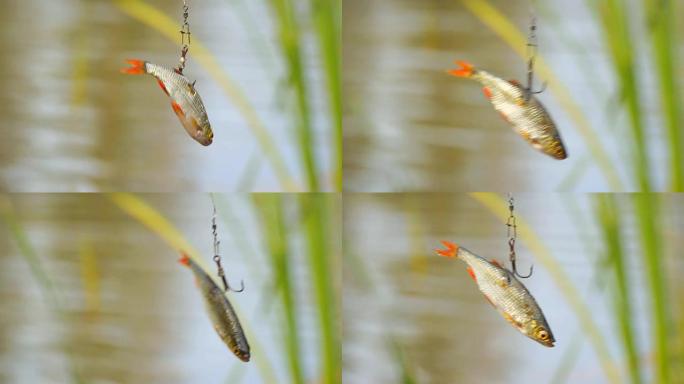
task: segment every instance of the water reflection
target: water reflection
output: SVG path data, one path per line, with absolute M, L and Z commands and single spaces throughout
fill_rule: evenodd
M 286 382 L 290 370 L 283 349 L 282 309 L 274 295 L 274 269 L 263 245 L 265 240 L 250 196 L 217 196 L 219 231 L 224 268 L 229 279 L 237 284 L 244 278 L 245 292 L 228 294 L 239 315 L 252 344 L 252 361 L 246 364 L 239 361 L 227 348 L 214 331 L 190 272 L 175 261 L 179 256 L 155 235 L 123 213 L 103 195 L 25 195 L 11 196 L 15 212 L 26 232 L 40 265 L 54 285 L 57 301 L 41 289 L 40 279 L 18 246 L 17 240 L 0 220 L 0 260 L 3 266 L 0 271 L 0 382 L 23 383 L 52 382 L 96 382 L 233 383 Z M 288 260 L 294 282 L 294 306 L 299 328 L 302 369 L 306 377 L 316 375 L 322 359 L 316 351 L 320 341 L 316 307 L 312 306 L 313 300 L 303 234 L 291 225 L 291 256 Z M 144 199 L 170 219 L 190 242 L 206 256 L 206 265 L 211 265 L 211 204 L 206 194 L 189 195 L 144 195 Z
M 466 194 L 432 194 L 376 195 L 350 194 L 345 203 L 345 257 L 343 314 L 345 318 L 343 352 L 345 382 L 356 383 L 379 382 L 400 382 L 405 370 L 421 383 L 517 383 L 550 382 L 561 375 L 560 364 L 567 364 L 570 371 L 566 382 L 605 383 L 607 379 L 592 347 L 574 312 L 550 272 L 538 260 L 534 260 L 526 243 L 518 241 L 518 263 L 522 271 L 535 262 L 534 276 L 524 281 L 542 307 L 557 340 L 556 347 L 549 349 L 521 335 L 490 307 L 466 272 L 464 263 L 437 257 L 433 251 L 442 239 L 452 240 L 487 258 L 507 259 L 506 227 L 479 202 Z M 569 276 L 590 309 L 594 322 L 607 342 L 611 357 L 623 367 L 624 355 L 612 310 L 613 304 L 608 289 L 601 233 L 594 220 L 593 197 L 589 195 L 516 194 L 516 212 L 528 222 Z M 649 378 L 653 363 L 652 336 L 652 310 L 637 225 L 632 219 L 631 198 L 625 194 L 617 199 L 624 220 L 620 225 L 626 239 L 627 267 L 631 291 L 635 296 L 632 309 L 642 368 Z M 677 298 L 684 290 L 678 275 L 684 272 L 684 260 L 678 250 L 684 243 L 684 195 L 663 196 L 662 241 L 668 286 L 672 293 L 666 305 L 676 324 L 681 324 L 682 307 Z M 396 342 L 404 357 L 405 367 L 401 366 L 393 347 Z
M 557 161 L 539 153 L 517 136 L 492 108 L 483 95 L 479 84 L 471 80 L 454 78 L 445 74 L 455 60 L 466 60 L 505 79 L 524 79 L 526 64 L 494 33 L 457 1 L 425 0 L 382 0 L 372 1 L 348 0 L 344 7 L 343 52 L 345 67 L 345 189 L 351 191 L 493 191 L 516 190 L 532 191 L 566 189 L 600 191 L 612 189 L 590 156 L 586 144 L 570 117 L 549 90 L 539 97 L 556 121 L 569 153 L 568 160 Z M 619 92 L 603 44 L 603 37 L 591 11 L 580 5 L 569 7 L 561 1 L 534 2 L 537 7 L 540 53 L 568 88 L 597 133 L 600 142 L 627 189 L 634 189 L 628 143 L 624 134 L 630 125 L 618 108 Z M 657 112 L 661 108 L 655 97 L 643 99 L 650 116 L 645 124 L 652 156 L 652 177 L 657 190 L 666 189 L 666 147 Z M 490 1 L 523 31 L 528 23 L 529 7 L 518 2 Z M 654 96 L 656 88 L 649 65 L 639 65 L 640 91 Z M 640 25 L 634 27 L 635 46 L 646 43 Z
M 178 64 L 179 42 L 170 42 L 156 31 L 125 14 L 111 1 L 68 0 L 54 1 L 4 1 L 0 22 L 4 37 L 0 42 L 2 72 L 0 78 L 5 87 L 0 112 L 3 117 L 2 141 L 0 145 L 0 191 L 159 191 L 254 190 L 278 191 L 283 188 L 246 121 L 208 73 L 194 61 L 191 47 L 186 74 L 197 83 L 215 132 L 214 144 L 206 149 L 188 137 L 170 107 L 168 99 L 149 76 L 125 76 L 117 72 L 127 58 L 139 58 L 170 66 Z M 296 189 L 304 189 L 299 151 L 293 138 L 289 108 L 281 101 L 287 92 L 281 79 L 284 74 L 268 2 L 239 1 L 235 2 L 204 2 L 192 4 L 190 19 L 193 37 L 202 41 L 217 58 L 221 66 L 239 83 L 281 153 Z M 316 97 L 312 104 L 314 126 L 320 141 L 315 154 L 321 170 L 329 170 L 330 139 L 324 114 L 325 97 Z M 180 22 L 181 2 L 146 1 Z M 317 49 L 304 49 L 304 60 L 312 73 L 319 70 Z M 309 87 L 315 91 L 323 81 L 318 75 L 311 75 Z M 329 175 L 322 174 L 323 189 L 330 189 Z

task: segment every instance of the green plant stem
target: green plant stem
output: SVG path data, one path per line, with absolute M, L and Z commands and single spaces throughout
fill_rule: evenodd
M 681 113 L 679 104 L 680 99 L 675 68 L 678 68 L 677 52 L 673 38 L 676 38 L 673 27 L 673 19 L 676 15 L 676 11 L 672 1 L 644 0 L 643 2 L 647 17 L 646 23 L 651 35 L 654 56 L 657 67 L 656 73 L 660 81 L 660 97 L 666 127 L 665 131 L 668 137 L 670 164 L 670 189 L 679 192 L 684 191 L 684 163 L 680 123 Z
M 670 359 L 668 351 L 668 341 L 671 336 L 669 332 L 669 320 L 667 308 L 666 289 L 666 277 L 663 271 L 662 251 L 658 225 L 659 215 L 659 201 L 657 195 L 640 193 L 633 195 L 633 202 L 635 207 L 636 219 L 640 230 L 643 256 L 651 291 L 653 335 L 655 351 L 655 372 L 656 382 L 664 384 L 671 383 L 669 371 Z
M 651 188 L 649 173 L 649 162 L 646 137 L 644 132 L 637 80 L 636 67 L 633 52 L 633 45 L 630 34 L 628 13 L 624 2 L 619 0 L 606 0 L 597 5 L 601 19 L 607 46 L 611 54 L 624 100 L 626 104 L 631 126 L 631 141 L 634 154 L 632 160 L 635 172 L 635 178 L 640 192 L 649 192 Z
M 321 352 L 323 356 L 323 370 L 321 383 L 330 384 L 341 383 L 340 352 L 340 347 L 338 329 L 338 302 L 334 294 L 335 283 L 330 263 L 338 256 L 335 252 L 331 250 L 328 234 L 330 221 L 328 213 L 334 209 L 333 205 L 340 203 L 339 195 L 320 194 L 300 195 L 300 204 L 307 241 L 309 261 L 317 306 L 319 310 L 319 324 L 321 331 Z M 341 227 L 335 223 L 335 230 Z M 332 215 L 333 218 L 340 215 Z
M 633 317 L 631 304 L 634 299 L 630 291 L 631 286 L 626 268 L 622 243 L 622 237 L 620 231 L 622 220 L 613 194 L 600 194 L 595 196 L 595 202 L 596 214 L 603 237 L 607 259 L 614 273 L 613 302 L 615 310 L 615 318 L 620 332 L 630 379 L 633 384 L 642 383 L 642 377 L 639 364 L 638 349 L 634 335 Z
M 295 93 L 297 116 L 296 126 L 300 152 L 307 179 L 308 190 L 314 192 L 319 190 L 317 172 L 315 164 L 314 137 L 311 122 L 311 113 L 308 98 L 307 80 L 305 76 L 305 67 L 301 53 L 301 43 L 299 25 L 292 0 L 270 0 L 278 24 L 282 53 L 288 68 L 288 75 L 289 83 L 293 88 Z
M 255 204 L 261 212 L 264 234 L 274 270 L 274 277 L 278 282 L 276 290 L 282 301 L 284 312 L 285 330 L 284 355 L 288 358 L 292 383 L 300 384 L 304 383 L 300 359 L 299 338 L 296 315 L 296 305 L 294 295 L 294 287 L 292 283 L 292 274 L 289 267 L 290 260 L 287 231 L 285 224 L 282 200 L 279 195 L 269 194 L 267 195 L 254 195 Z
M 341 0 L 310 0 L 313 10 L 313 14 L 317 28 L 320 49 L 324 64 L 327 82 L 329 105 L 331 112 L 333 131 L 333 152 L 332 173 L 335 190 L 341 191 L 343 187 L 342 169 L 343 165 L 343 141 L 342 118 L 341 71 Z

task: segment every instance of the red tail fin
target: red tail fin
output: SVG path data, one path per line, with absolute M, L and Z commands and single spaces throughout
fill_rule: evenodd
M 456 64 L 460 66 L 462 68 L 449 70 L 448 73 L 454 76 L 461 77 L 469 77 L 473 75 L 474 69 L 473 65 L 465 61 L 456 61 Z
M 145 61 L 141 60 L 130 59 L 125 61 L 131 65 L 131 67 L 127 68 L 122 68 L 120 71 L 125 74 L 144 74 L 146 73 L 145 66 Z
M 458 245 L 455 244 L 447 241 L 442 241 L 442 243 L 447 249 L 443 250 L 437 249 L 436 252 L 438 254 L 445 257 L 454 258 L 457 256 L 458 249 Z
M 182 264 L 189 267 L 190 265 L 190 259 L 188 255 L 185 252 L 181 251 L 181 254 L 182 256 L 178 261 Z

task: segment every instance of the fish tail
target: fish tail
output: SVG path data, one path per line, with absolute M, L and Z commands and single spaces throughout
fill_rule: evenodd
M 121 69 L 120 72 L 126 74 L 145 74 L 146 72 L 145 64 L 146 62 L 142 60 L 133 59 L 129 59 L 125 61 L 132 66 L 130 67 Z
M 185 252 L 181 251 L 181 254 L 182 256 L 178 261 L 182 264 L 189 267 L 190 265 L 190 259 L 188 255 Z
M 448 241 L 442 241 L 442 244 L 447 248 L 445 249 L 435 249 L 436 253 L 442 256 L 450 258 L 455 258 L 457 257 L 458 249 L 459 249 L 458 245 Z
M 448 73 L 454 76 L 459 77 L 466 77 L 466 78 L 470 77 L 475 73 L 475 69 L 473 65 L 465 61 L 456 61 L 456 64 L 460 66 L 460 68 L 458 69 L 453 69 L 448 71 Z

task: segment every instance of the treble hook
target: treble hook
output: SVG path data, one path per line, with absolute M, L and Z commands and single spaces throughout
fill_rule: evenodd
M 507 228 L 508 241 L 509 249 L 509 259 L 511 263 L 512 268 L 511 272 L 516 276 L 520 278 L 528 278 L 532 276 L 533 272 L 533 265 L 530 266 L 529 274 L 525 275 L 521 275 L 517 270 L 516 259 L 515 245 L 517 234 L 517 225 L 516 218 L 514 214 L 514 200 L 512 194 L 509 194 L 509 199 L 508 201 L 510 214 L 506 224 Z

